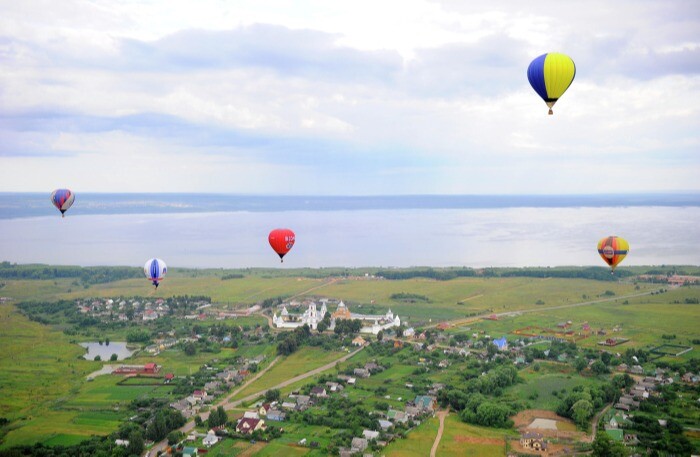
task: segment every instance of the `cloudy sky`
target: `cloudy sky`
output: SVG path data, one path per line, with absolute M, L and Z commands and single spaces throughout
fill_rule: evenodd
M 121 0 L 0 0 L 0 191 L 43 191 L 66 186 L 78 192 L 204 192 L 317 195 L 415 194 L 586 193 L 668 191 L 700 191 L 700 10 L 696 1 L 593 0 L 578 2 L 522 0 L 489 2 L 399 0 L 395 1 L 259 0 Z M 577 64 L 576 80 L 548 117 L 546 105 L 529 86 L 525 70 L 534 57 L 554 50 L 570 55 Z

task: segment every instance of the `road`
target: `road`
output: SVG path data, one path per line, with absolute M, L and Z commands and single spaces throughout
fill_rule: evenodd
M 612 403 L 603 408 L 599 413 L 595 415 L 592 421 L 592 426 L 591 441 L 592 443 L 595 439 L 599 422 L 601 417 L 613 406 Z
M 224 405 L 224 409 L 230 410 L 246 402 L 251 401 L 265 394 L 268 390 L 284 388 L 301 380 L 314 376 L 334 367 L 337 363 L 342 362 L 350 358 L 362 350 L 364 347 L 357 348 L 358 349 L 322 366 L 308 372 L 289 379 L 269 388 L 247 396 L 233 402 L 226 402 Z M 233 393 L 228 398 L 234 395 Z
M 362 350 L 364 347 L 358 349 L 322 366 L 303 374 L 287 380 L 279 384 L 264 390 L 256 392 L 241 399 L 232 402 L 229 400 L 258 379 L 277 363 L 280 357 L 275 358 L 266 368 L 259 372 L 252 378 L 243 384 L 233 392 L 217 403 L 211 406 L 210 410 L 215 409 L 219 406 L 223 406 L 225 410 L 230 410 L 245 402 L 254 400 L 264 394 L 271 389 L 280 389 L 294 383 L 335 367 L 336 363 L 342 362 L 350 358 Z M 158 451 L 163 451 L 168 447 L 167 439 L 155 444 L 150 450 L 143 455 L 147 456 L 155 456 Z M 193 419 L 178 430 L 186 434 L 195 428 Z M 207 420 L 209 416 L 209 412 L 199 414 L 203 421 Z
M 449 412 L 449 408 L 445 410 L 437 411 L 437 416 L 439 419 L 439 428 L 435 440 L 431 449 L 430 457 L 435 457 L 441 439 L 443 434 L 444 428 L 444 423 L 445 419 Z
M 219 402 L 211 407 L 210 409 L 214 409 L 224 404 L 234 396 L 261 377 L 279 361 L 280 357 L 278 355 L 270 364 L 247 381 L 234 391 Z M 144 454 L 147 456 L 155 456 L 160 451 L 164 451 L 168 446 L 167 439 L 166 439 L 154 444 L 149 451 Z M 195 426 L 194 420 L 188 422 L 182 427 L 177 429 L 187 435 Z M 205 422 L 209 416 L 209 412 L 205 412 L 199 415 Z

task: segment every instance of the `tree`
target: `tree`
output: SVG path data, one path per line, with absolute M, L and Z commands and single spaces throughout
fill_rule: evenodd
M 129 455 L 139 455 L 143 452 L 144 446 L 144 440 L 142 435 L 140 431 L 135 430 L 130 433 L 128 438 L 129 442 L 127 449 Z
M 575 360 L 574 365 L 576 371 L 581 372 L 589 365 L 584 357 L 580 357 Z
M 118 359 L 118 355 L 115 353 L 113 353 L 110 358 L 110 361 L 117 361 Z
M 606 365 L 602 361 L 598 360 L 591 365 L 591 371 L 597 375 L 601 375 L 604 374 L 609 373 L 609 370 Z
M 383 339 L 383 337 L 384 335 L 382 330 L 380 330 L 377 334 L 376 338 L 378 339 L 376 340 L 381 342 Z
M 168 443 L 169 445 L 173 445 L 177 443 L 181 440 L 182 434 L 182 432 L 176 431 L 171 431 L 167 436 Z
M 596 437 L 592 445 L 593 450 L 592 457 L 626 457 L 629 453 L 622 443 L 614 443 L 605 431 L 600 431 L 596 435 Z
M 576 423 L 579 428 L 585 429 L 591 416 L 593 412 L 593 406 L 590 401 L 583 399 L 576 402 L 571 408 L 572 412 L 572 417 Z
M 101 357 L 102 356 L 99 355 L 95 356 L 94 361 L 101 361 Z
M 196 426 L 199 427 L 203 425 L 203 421 L 201 417 L 202 416 L 196 415 L 194 421 Z
M 268 404 L 274 401 L 278 401 L 280 398 L 281 394 L 279 389 L 269 389 L 265 394 L 265 400 Z
M 225 425 L 228 420 L 228 416 L 223 407 L 224 406 L 220 406 L 215 410 L 211 411 L 208 420 L 207 424 L 209 428 L 219 427 L 217 426 Z
M 192 356 L 196 354 L 196 346 L 191 342 L 187 342 L 184 346 L 184 353 L 189 356 Z

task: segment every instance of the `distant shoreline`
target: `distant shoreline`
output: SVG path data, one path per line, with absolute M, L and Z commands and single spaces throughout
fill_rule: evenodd
M 622 207 L 700 207 L 700 192 L 567 195 L 417 195 L 395 196 L 282 196 L 176 193 L 83 193 L 76 191 L 76 201 L 66 216 L 133 214 L 170 214 L 224 212 L 275 212 L 308 211 L 329 212 L 333 211 L 400 210 L 481 209 L 526 208 L 599 208 Z M 0 219 L 13 219 L 56 215 L 49 201 L 49 193 L 20 193 L 0 192 Z

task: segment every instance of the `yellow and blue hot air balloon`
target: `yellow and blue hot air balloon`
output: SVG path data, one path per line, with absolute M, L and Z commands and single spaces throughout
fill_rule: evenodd
M 624 259 L 629 252 L 629 243 L 623 238 L 616 236 L 609 236 L 604 238 L 603 238 L 598 242 L 597 249 L 599 254 L 604 261 L 610 266 L 612 271 L 614 272 L 615 267 Z
M 568 88 L 573 81 L 576 71 L 575 65 L 572 59 L 566 55 L 559 53 L 548 53 L 540 56 L 533 60 L 529 66 L 527 74 L 530 84 L 537 93 L 546 103 L 549 108 L 549 115 L 553 114 L 552 107 Z

